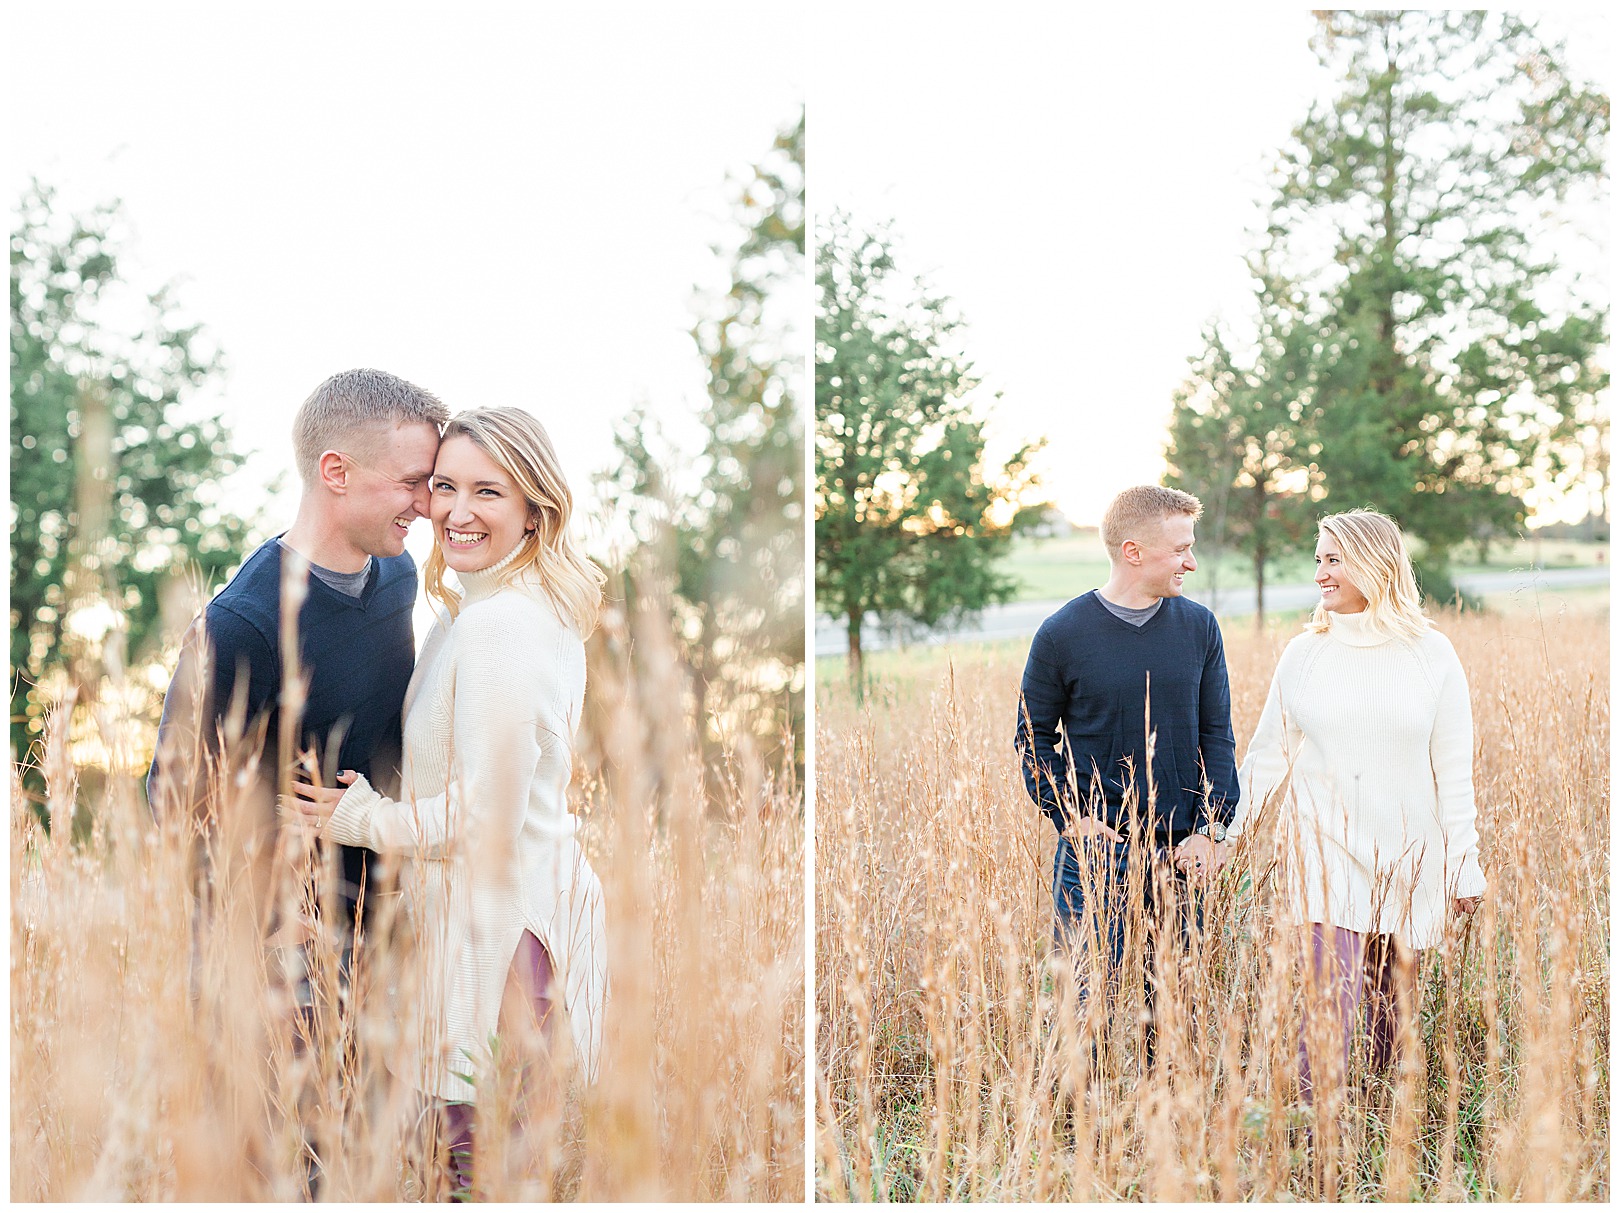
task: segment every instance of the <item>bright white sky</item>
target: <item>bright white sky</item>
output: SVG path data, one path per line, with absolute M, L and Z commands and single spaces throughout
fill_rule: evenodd
M 955 300 L 968 322 L 966 346 L 984 381 L 983 399 L 1000 390 L 991 431 L 1003 456 L 1021 440 L 1046 435 L 1045 484 L 1057 503 L 1076 523 L 1094 523 L 1118 489 L 1159 479 L 1171 397 L 1210 317 L 1245 317 L 1252 294 L 1244 262 L 1269 159 L 1328 82 L 1308 44 L 1313 22 L 1306 9 L 1237 10 L 1230 6 L 945 6 L 859 5 L 820 12 L 812 24 L 811 191 L 818 215 L 841 206 L 863 219 L 895 219 L 902 267 Z M 1543 32 L 1568 36 L 1571 64 L 1590 76 L 1609 67 L 1609 29 L 1599 16 L 1551 14 L 1543 20 Z
M 256 459 L 233 486 L 244 512 L 265 501 L 260 485 L 291 462 L 286 433 L 294 407 L 326 375 L 349 366 L 378 365 L 437 391 L 452 409 L 507 402 L 533 409 L 550 427 L 582 497 L 591 472 L 609 462 L 611 422 L 642 400 L 696 446 L 689 422 L 703 382 L 688 336 L 696 286 L 723 287 L 723 269 L 708 246 L 729 237 L 727 175 L 740 176 L 798 110 L 810 82 L 811 205 L 897 219 L 905 264 L 959 302 L 986 393 L 1004 391 L 995 428 L 1000 444 L 1047 435 L 1046 481 L 1071 517 L 1091 522 L 1118 487 L 1157 478 L 1170 395 L 1210 316 L 1245 314 L 1249 289 L 1242 261 L 1267 158 L 1324 83 L 1309 48 L 1306 10 L 1060 10 L 1055 6 L 844 5 L 819 9 L 712 3 L 700 6 L 92 5 L 31 6 L 8 13 L 6 188 L 14 199 L 31 173 L 55 185 L 72 208 L 121 196 L 131 231 L 125 271 L 146 289 L 177 280 L 182 304 L 223 346 L 231 369 L 216 403 Z M 1590 74 L 1609 64 L 1609 29 L 1599 17 L 1551 14 L 1545 28 L 1571 35 L 1570 58 Z M 291 515 L 291 495 L 268 504 L 273 526 Z
M 802 15 L 789 7 L 742 3 L 701 5 L 209 5 L 36 4 L 7 13 L 8 206 L 36 174 L 73 208 L 122 197 L 131 232 L 125 273 L 148 290 L 174 279 L 185 311 L 205 323 L 228 357 L 229 373 L 216 403 L 256 460 L 232 485 L 243 513 L 267 501 L 261 487 L 279 469 L 291 469 L 289 422 L 298 404 L 326 375 L 355 366 L 378 366 L 432 389 L 452 409 L 511 403 L 533 410 L 551 430 L 578 498 L 590 495 L 589 473 L 611 462 L 611 423 L 642 401 L 691 446 L 705 379 L 689 337 L 696 286 L 723 291 L 726 270 L 709 246 L 731 239 L 728 176 L 740 179 L 798 113 L 804 98 Z M 288 492 L 268 506 L 271 527 L 286 525 L 295 506 L 296 476 L 288 472 Z M 410 544 L 420 560 L 429 539 L 421 523 Z

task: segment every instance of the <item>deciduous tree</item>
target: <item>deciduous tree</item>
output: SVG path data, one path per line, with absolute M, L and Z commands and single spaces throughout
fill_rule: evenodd
M 1240 550 L 1250 556 L 1256 597 L 1256 621 L 1264 618 L 1265 562 L 1297 547 L 1309 535 L 1313 493 L 1320 496 L 1320 476 L 1313 459 L 1316 452 L 1309 431 L 1312 391 L 1309 329 L 1292 300 L 1289 284 L 1270 272 L 1262 259 L 1255 264 L 1258 329 L 1241 358 L 1233 353 L 1230 341 L 1214 323 L 1205 332 L 1205 349 L 1191 361 L 1191 374 L 1176 393 L 1166 454 L 1166 484 L 1198 495 L 1205 505 L 1204 531 L 1215 548 Z
M 842 213 L 833 214 L 818 237 L 816 342 L 816 591 L 819 609 L 845 622 L 852 677 L 860 681 L 864 616 L 876 611 L 930 626 L 1011 598 L 1017 586 L 995 563 L 1010 543 L 1021 502 L 1032 483 L 1027 446 L 998 467 L 986 462 L 984 426 L 971 407 L 972 369 L 956 349 L 960 328 L 947 300 L 899 277 L 888 231 L 862 232 Z
M 724 297 L 703 300 L 691 335 L 708 374 L 707 399 L 699 418 L 707 435 L 686 491 L 669 471 L 675 453 L 663 446 L 646 410 L 637 410 L 615 429 L 619 466 L 603 481 L 642 547 L 626 569 L 628 593 L 646 592 L 661 578 L 677 615 L 679 641 L 711 757 L 735 744 L 740 729 L 773 761 L 785 737 L 793 738 L 794 759 L 802 764 L 804 668 L 804 568 L 802 359 L 798 357 L 805 237 L 804 179 L 805 123 L 802 113 L 736 190 L 735 211 L 741 241 L 715 250 L 729 264 L 730 282 Z
M 11 240 L 11 711 L 13 752 L 27 764 L 33 757 L 47 700 L 72 688 L 82 705 L 96 697 L 102 663 L 121 664 L 125 652 L 140 655 L 158 639 L 163 589 L 189 571 L 210 583 L 239 563 L 247 522 L 218 508 L 218 481 L 240 462 L 218 418 L 182 415 L 190 395 L 219 373 L 219 359 L 198 325 L 181 321 L 167 290 L 143 298 L 119 279 L 120 217 L 116 204 L 74 217 L 61 212 L 50 189 L 35 182 L 21 197 Z M 44 689 L 56 677 L 64 685 Z

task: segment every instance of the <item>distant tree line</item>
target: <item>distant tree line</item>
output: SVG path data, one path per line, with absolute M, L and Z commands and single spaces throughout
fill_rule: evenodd
M 1577 522 L 1549 524 L 1535 528 L 1534 534 L 1544 539 L 1566 541 L 1595 542 L 1606 543 L 1611 541 L 1610 521 L 1605 517 L 1589 514 Z

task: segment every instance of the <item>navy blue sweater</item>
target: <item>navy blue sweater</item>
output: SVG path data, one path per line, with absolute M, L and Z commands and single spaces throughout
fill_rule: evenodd
M 352 768 L 374 782 L 389 782 L 397 772 L 403 701 L 414 663 L 413 609 L 418 585 L 415 564 L 408 554 L 376 560 L 361 597 L 348 598 L 311 575 L 298 621 L 300 668 L 307 677 L 308 693 L 299 734 L 301 747 L 313 748 L 320 757 L 323 780 L 330 786 L 337 770 Z M 283 665 L 280 641 L 282 548 L 274 538 L 255 551 L 205 610 L 204 624 L 214 659 L 205 720 L 210 741 L 229 708 L 239 675 L 244 681 L 248 726 L 261 718 L 267 722 L 265 772 L 275 771 Z M 344 902 L 350 910 L 365 879 L 364 849 L 343 847 Z M 175 705 L 183 699 L 171 684 L 159 730 L 159 753 Z M 155 790 L 158 761 L 155 754 L 148 778 L 149 799 Z
M 1137 627 L 1113 615 L 1093 590 L 1068 602 L 1041 625 L 1031 647 L 1024 672 L 1016 741 L 1028 793 L 1062 832 L 1072 813 L 1096 814 L 1123 834 L 1129 829 L 1122 801 L 1134 779 L 1139 812 L 1159 843 L 1175 843 L 1207 821 L 1227 822 L 1238 803 L 1234 739 L 1230 721 L 1230 695 L 1221 634 L 1212 612 L 1187 598 L 1167 598 L 1147 622 Z M 1150 822 L 1146 773 L 1146 713 L 1151 696 L 1154 806 Z M 1211 787 L 1207 807 L 1202 793 L 1206 780 Z M 1066 743 L 1057 735 L 1061 722 Z

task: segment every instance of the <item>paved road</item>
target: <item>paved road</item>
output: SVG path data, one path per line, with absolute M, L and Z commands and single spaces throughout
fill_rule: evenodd
M 863 632 L 863 650 L 868 651 L 911 645 L 927 647 L 957 641 L 981 641 L 1032 636 L 1044 619 L 1063 604 L 1061 600 L 1023 602 L 988 608 L 975 623 L 949 631 L 917 630 L 907 632 L 879 627 L 876 616 L 868 616 Z M 1564 588 L 1607 584 L 1610 570 L 1604 566 L 1549 570 L 1516 570 L 1459 575 L 1455 580 L 1460 588 L 1472 593 L 1543 592 Z M 1255 604 L 1253 587 L 1222 588 L 1213 603 L 1205 590 L 1193 589 L 1187 594 L 1226 618 L 1254 613 Z M 1317 590 L 1313 584 L 1267 586 L 1265 598 L 1267 610 L 1291 610 L 1308 608 L 1317 600 Z M 848 648 L 842 624 L 818 614 L 815 637 L 815 653 L 817 657 L 842 655 Z

